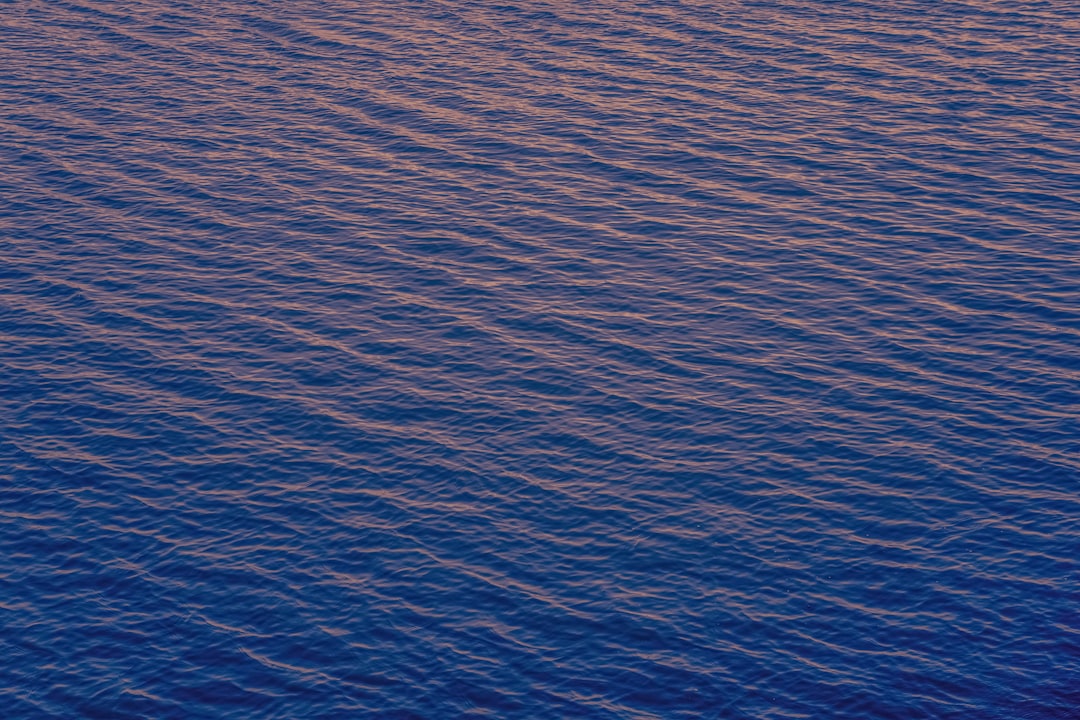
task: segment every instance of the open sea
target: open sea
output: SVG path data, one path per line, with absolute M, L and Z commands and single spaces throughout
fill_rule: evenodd
M 4 719 L 381 720 L 1080 720 L 1080 5 L 1072 0 L 393 0 L 3 0 L 0 4 L 0 714 Z

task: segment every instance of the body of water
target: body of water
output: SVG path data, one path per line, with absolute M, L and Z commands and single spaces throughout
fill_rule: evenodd
M 1075 2 L 673 1 L 7 0 L 0 4 L 0 687 L 5 718 L 396 718 L 1064 720 L 1080 718 L 1080 18 Z

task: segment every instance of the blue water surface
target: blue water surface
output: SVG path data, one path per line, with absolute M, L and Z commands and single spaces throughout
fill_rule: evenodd
M 1063 0 L 1026 1 L 452 0 L 9 0 L 0 4 L 0 689 L 4 718 L 207 719 L 451 718 L 1045 720 L 1080 719 L 1080 4 Z

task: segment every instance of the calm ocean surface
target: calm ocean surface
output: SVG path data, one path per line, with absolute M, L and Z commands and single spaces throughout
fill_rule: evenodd
M 1080 5 L 1066 0 L 867 3 L 853 0 L 346 1 L 342 0 L 5 0 L 0 6 L 0 693 L 4 719 L 732 719 L 1080 719 Z

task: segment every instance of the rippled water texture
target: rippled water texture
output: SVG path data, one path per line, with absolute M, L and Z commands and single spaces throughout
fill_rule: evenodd
M 203 0 L 10 0 L 0 4 L 0 687 L 5 718 L 237 718 L 1080 719 L 1080 6 L 1070 0 L 860 3 L 852 0 L 416 2 Z

